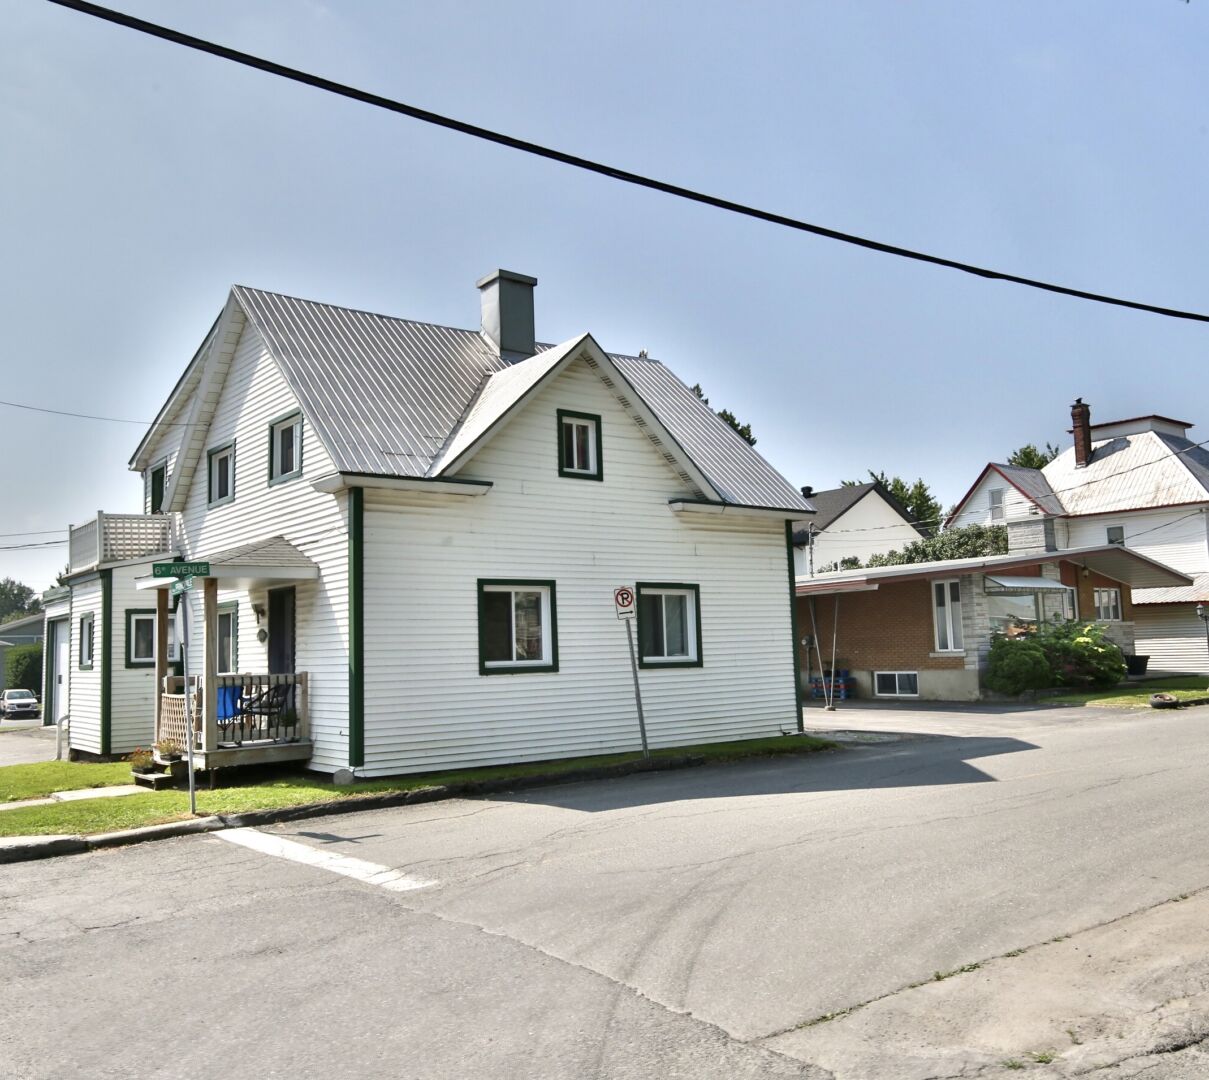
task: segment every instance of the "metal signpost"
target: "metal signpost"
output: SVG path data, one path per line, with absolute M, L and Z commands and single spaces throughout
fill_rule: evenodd
M 636 614 L 636 601 L 634 590 L 626 585 L 614 590 L 614 599 L 617 618 L 625 623 L 632 671 L 637 712 L 644 758 L 649 758 L 649 751 L 639 684 L 638 668 L 632 629 Z
M 175 615 L 178 646 L 181 654 L 184 685 L 186 726 L 186 748 L 190 810 L 191 814 L 196 815 L 196 799 L 194 757 L 194 729 L 193 700 L 189 685 L 188 650 L 189 627 L 191 623 L 191 606 L 190 601 L 192 577 L 172 585 L 173 594 L 177 595 L 177 585 L 181 586 L 179 593 L 181 600 Z

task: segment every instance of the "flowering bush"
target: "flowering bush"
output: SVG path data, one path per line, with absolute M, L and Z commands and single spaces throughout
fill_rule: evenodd
M 1121 649 L 1105 638 L 1105 627 L 1091 622 L 1068 621 L 1048 624 L 1038 631 L 1034 639 L 1049 661 L 1056 684 L 1063 686 L 1106 688 L 1116 685 L 1125 678 L 1127 670 Z

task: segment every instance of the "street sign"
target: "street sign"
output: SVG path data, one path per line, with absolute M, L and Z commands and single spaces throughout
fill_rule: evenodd
M 634 619 L 636 615 L 634 590 L 626 585 L 615 589 L 614 594 L 616 613 L 618 619 Z
M 173 583 L 170 587 L 170 595 L 174 597 L 193 589 L 194 585 L 194 577 L 187 577 Z
M 154 577 L 172 577 L 183 578 L 195 576 L 206 577 L 210 576 L 210 562 L 171 562 L 153 563 L 152 570 Z

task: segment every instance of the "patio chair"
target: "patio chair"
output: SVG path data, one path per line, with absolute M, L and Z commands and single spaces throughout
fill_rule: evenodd
M 253 725 L 262 725 L 268 730 L 276 720 L 280 726 L 296 726 L 297 720 L 288 709 L 293 685 L 286 683 L 277 683 L 258 693 L 243 699 L 240 706 L 241 718 L 248 720 Z

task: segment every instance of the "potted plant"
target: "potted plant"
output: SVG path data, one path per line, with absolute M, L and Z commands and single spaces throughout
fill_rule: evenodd
M 181 759 L 183 752 L 183 748 L 179 742 L 172 738 L 162 738 L 155 743 L 154 747 L 161 760 L 167 762 L 171 762 Z
M 148 774 L 154 772 L 153 755 L 150 749 L 138 747 L 129 755 L 129 759 L 133 773 L 142 774 Z

